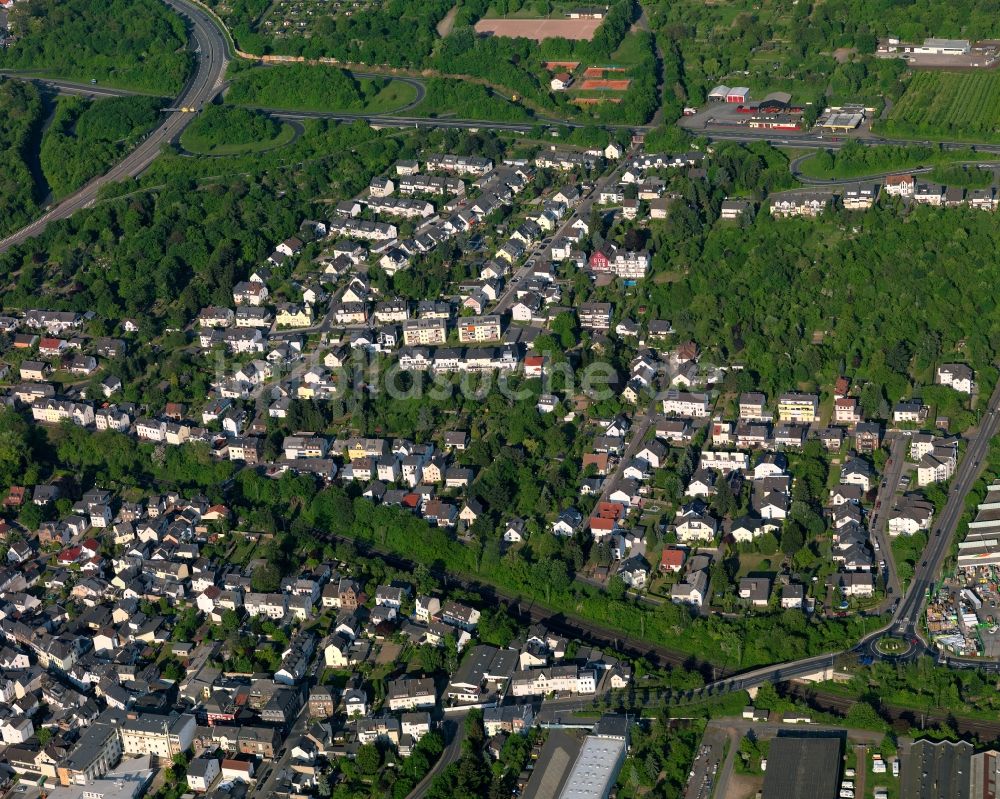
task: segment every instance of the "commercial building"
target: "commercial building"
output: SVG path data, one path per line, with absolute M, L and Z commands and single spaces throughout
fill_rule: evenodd
M 66 786 L 74 784 L 82 785 L 104 776 L 120 761 L 122 754 L 122 742 L 119 732 L 119 726 L 125 717 L 124 712 L 114 709 L 107 709 L 81 733 L 76 746 L 58 767 L 57 772 L 60 784 Z
M 983 502 L 979 505 L 976 517 L 969 525 L 968 533 L 963 541 L 959 543 L 958 568 L 964 570 L 974 570 L 981 567 L 986 568 L 1000 565 L 1000 483 L 995 482 L 989 488 Z

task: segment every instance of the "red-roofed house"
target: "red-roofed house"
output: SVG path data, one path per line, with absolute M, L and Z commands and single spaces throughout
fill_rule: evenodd
M 621 503 L 614 502 L 603 501 L 598 503 L 594 511 L 593 515 L 603 518 L 615 519 L 615 520 L 623 518 L 626 514 L 626 509 Z
M 77 562 L 80 558 L 83 549 L 79 546 L 74 546 L 61 551 L 58 556 L 59 563 L 64 564 L 69 564 Z
M 555 91 L 561 91 L 566 89 L 572 84 L 572 77 L 569 73 L 561 72 L 553 76 L 550 82 L 551 89 Z
M 407 493 L 402 499 L 401 503 L 404 508 L 413 509 L 419 507 L 421 500 L 420 494 L 414 493 Z
M 39 354 L 44 357 L 55 357 L 60 356 L 66 349 L 68 344 L 65 340 L 47 337 L 40 340 L 38 347 Z
M 207 510 L 202 516 L 202 521 L 214 521 L 227 520 L 230 515 L 229 509 L 224 505 L 218 504 L 220 505 L 214 505 Z
M 664 572 L 679 573 L 683 567 L 686 555 L 684 550 L 675 548 L 665 548 L 661 554 L 660 570 Z
M 543 372 L 544 356 L 540 355 L 531 355 L 524 358 L 524 368 L 525 376 L 530 378 L 537 377 L 541 377 Z
M 17 508 L 22 506 L 26 500 L 27 494 L 25 487 L 21 486 L 11 486 L 3 502 L 5 507 Z
M 597 249 L 591 254 L 588 262 L 591 269 L 598 272 L 606 272 L 610 270 L 610 258 L 607 252 L 601 249 Z
M 617 521 L 613 519 L 592 516 L 589 521 L 590 529 L 594 538 L 601 538 L 612 534 L 617 528 Z
M 87 551 L 90 556 L 99 553 L 100 545 L 96 538 L 89 538 L 81 543 L 81 548 Z
M 607 453 L 585 453 L 582 459 L 582 467 L 585 471 L 589 464 L 595 465 L 596 473 L 601 476 L 606 475 L 608 471 L 609 459 Z
M 904 197 L 912 197 L 915 189 L 915 179 L 913 175 L 891 175 L 886 178 L 886 193 L 890 195 Z

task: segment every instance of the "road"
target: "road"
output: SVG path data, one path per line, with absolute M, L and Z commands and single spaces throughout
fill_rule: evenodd
M 638 410 L 633 418 L 630 432 L 631 438 L 612 472 L 608 475 L 603 484 L 599 501 L 607 501 L 611 494 L 621 483 L 623 471 L 634 458 L 641 447 L 645 444 L 649 429 L 656 416 L 656 407 L 658 400 L 654 397 L 643 410 Z
M 825 186 L 847 186 L 884 179 L 889 176 L 905 172 L 909 174 L 926 174 L 931 172 L 937 167 L 931 166 L 921 166 L 904 170 L 894 170 L 879 172 L 851 178 L 834 178 L 828 179 L 812 178 L 803 174 L 800 168 L 803 161 L 812 157 L 815 153 L 808 153 L 796 157 L 789 162 L 789 169 L 793 177 L 801 183 L 808 185 Z M 1000 167 L 1000 161 L 953 161 L 948 165 L 975 165 L 986 169 Z
M 921 617 L 927 589 L 931 587 L 939 577 L 942 566 L 950 550 L 960 520 L 965 508 L 965 499 L 983 471 L 990 440 L 1000 431 L 1000 382 L 999 380 L 978 427 L 972 434 L 969 443 L 953 478 L 946 506 L 937 520 L 920 564 L 915 569 L 915 573 L 909 589 L 894 617 L 894 633 L 909 638 L 919 638 L 919 621 Z
M 268 775 L 263 781 L 256 784 L 250 795 L 264 799 L 268 799 L 276 794 L 275 788 L 282 773 L 286 771 L 291 762 L 291 748 L 306 731 L 309 723 L 309 711 L 307 700 L 303 705 L 295 721 L 283 739 L 277 760 L 273 760 Z M 322 658 L 321 651 L 317 657 Z
M 465 719 L 470 709 L 466 709 L 445 716 L 441 725 L 447 743 L 439 759 L 423 778 L 408 795 L 405 799 L 421 799 L 426 793 L 435 778 L 440 774 L 450 765 L 458 761 L 462 753 L 462 746 L 465 736 Z
M 127 96 L 134 96 L 141 93 L 118 88 L 102 86 L 98 84 L 82 83 L 55 78 L 50 78 L 31 73 L 11 71 L 0 71 L 0 76 L 20 81 L 33 83 L 41 89 L 60 94 L 78 96 L 90 99 L 103 99 Z
M 132 152 L 105 174 L 95 179 L 73 194 L 61 201 L 41 217 L 0 242 L 0 254 L 43 232 L 50 223 L 68 218 L 77 211 L 92 205 L 101 189 L 107 184 L 138 176 L 156 159 L 162 146 L 173 141 L 193 118 L 193 114 L 176 111 L 169 114 Z M 213 99 L 221 88 L 227 65 L 227 46 L 225 38 L 207 14 L 188 0 L 163 0 L 173 9 L 188 19 L 195 52 L 195 71 L 173 105 L 178 108 L 200 108 Z
M 909 437 L 897 434 L 891 439 L 890 454 L 883 480 L 877 493 L 876 504 L 869 521 L 869 528 L 872 539 L 877 543 L 876 560 L 884 559 L 887 567 L 885 576 L 886 588 L 886 598 L 878 610 L 879 614 L 889 609 L 902 594 L 902 588 L 892 553 L 887 528 L 888 518 L 905 464 Z

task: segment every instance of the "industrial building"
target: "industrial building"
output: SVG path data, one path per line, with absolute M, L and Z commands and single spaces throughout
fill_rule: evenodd
M 958 565 L 959 570 L 972 570 L 982 567 L 990 567 L 1000 565 L 1000 482 L 994 482 L 989 488 L 986 495 L 980 504 L 975 519 L 969 523 L 967 537 L 959 544 Z
M 969 742 L 933 741 L 902 738 L 899 742 L 900 767 L 900 795 L 912 799 L 938 799 L 943 796 L 952 799 L 966 799 L 970 797 L 972 746 Z
M 708 99 L 712 101 L 741 104 L 745 104 L 749 101 L 750 89 L 746 87 L 730 87 L 723 85 L 719 85 L 712 89 L 708 95 Z
M 616 781 L 626 755 L 628 743 L 628 719 L 622 716 L 604 716 L 595 727 L 593 733 L 586 737 L 559 795 L 559 799 L 607 799 Z
M 628 749 L 628 718 L 623 716 L 608 715 L 601 718 L 590 734 L 583 736 L 577 731 L 551 730 L 522 795 L 523 799 L 607 799 L 617 779 Z

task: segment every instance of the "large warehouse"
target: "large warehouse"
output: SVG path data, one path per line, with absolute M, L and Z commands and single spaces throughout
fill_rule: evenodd
M 971 43 L 967 40 L 961 40 L 934 38 L 927 38 L 922 45 L 914 45 L 911 52 L 918 54 L 941 55 L 968 55 L 971 50 Z
M 835 733 L 827 736 L 816 735 L 806 736 L 792 734 L 784 735 L 780 734 L 771 741 L 762 794 L 763 799 L 838 799 L 842 759 L 843 738 Z

